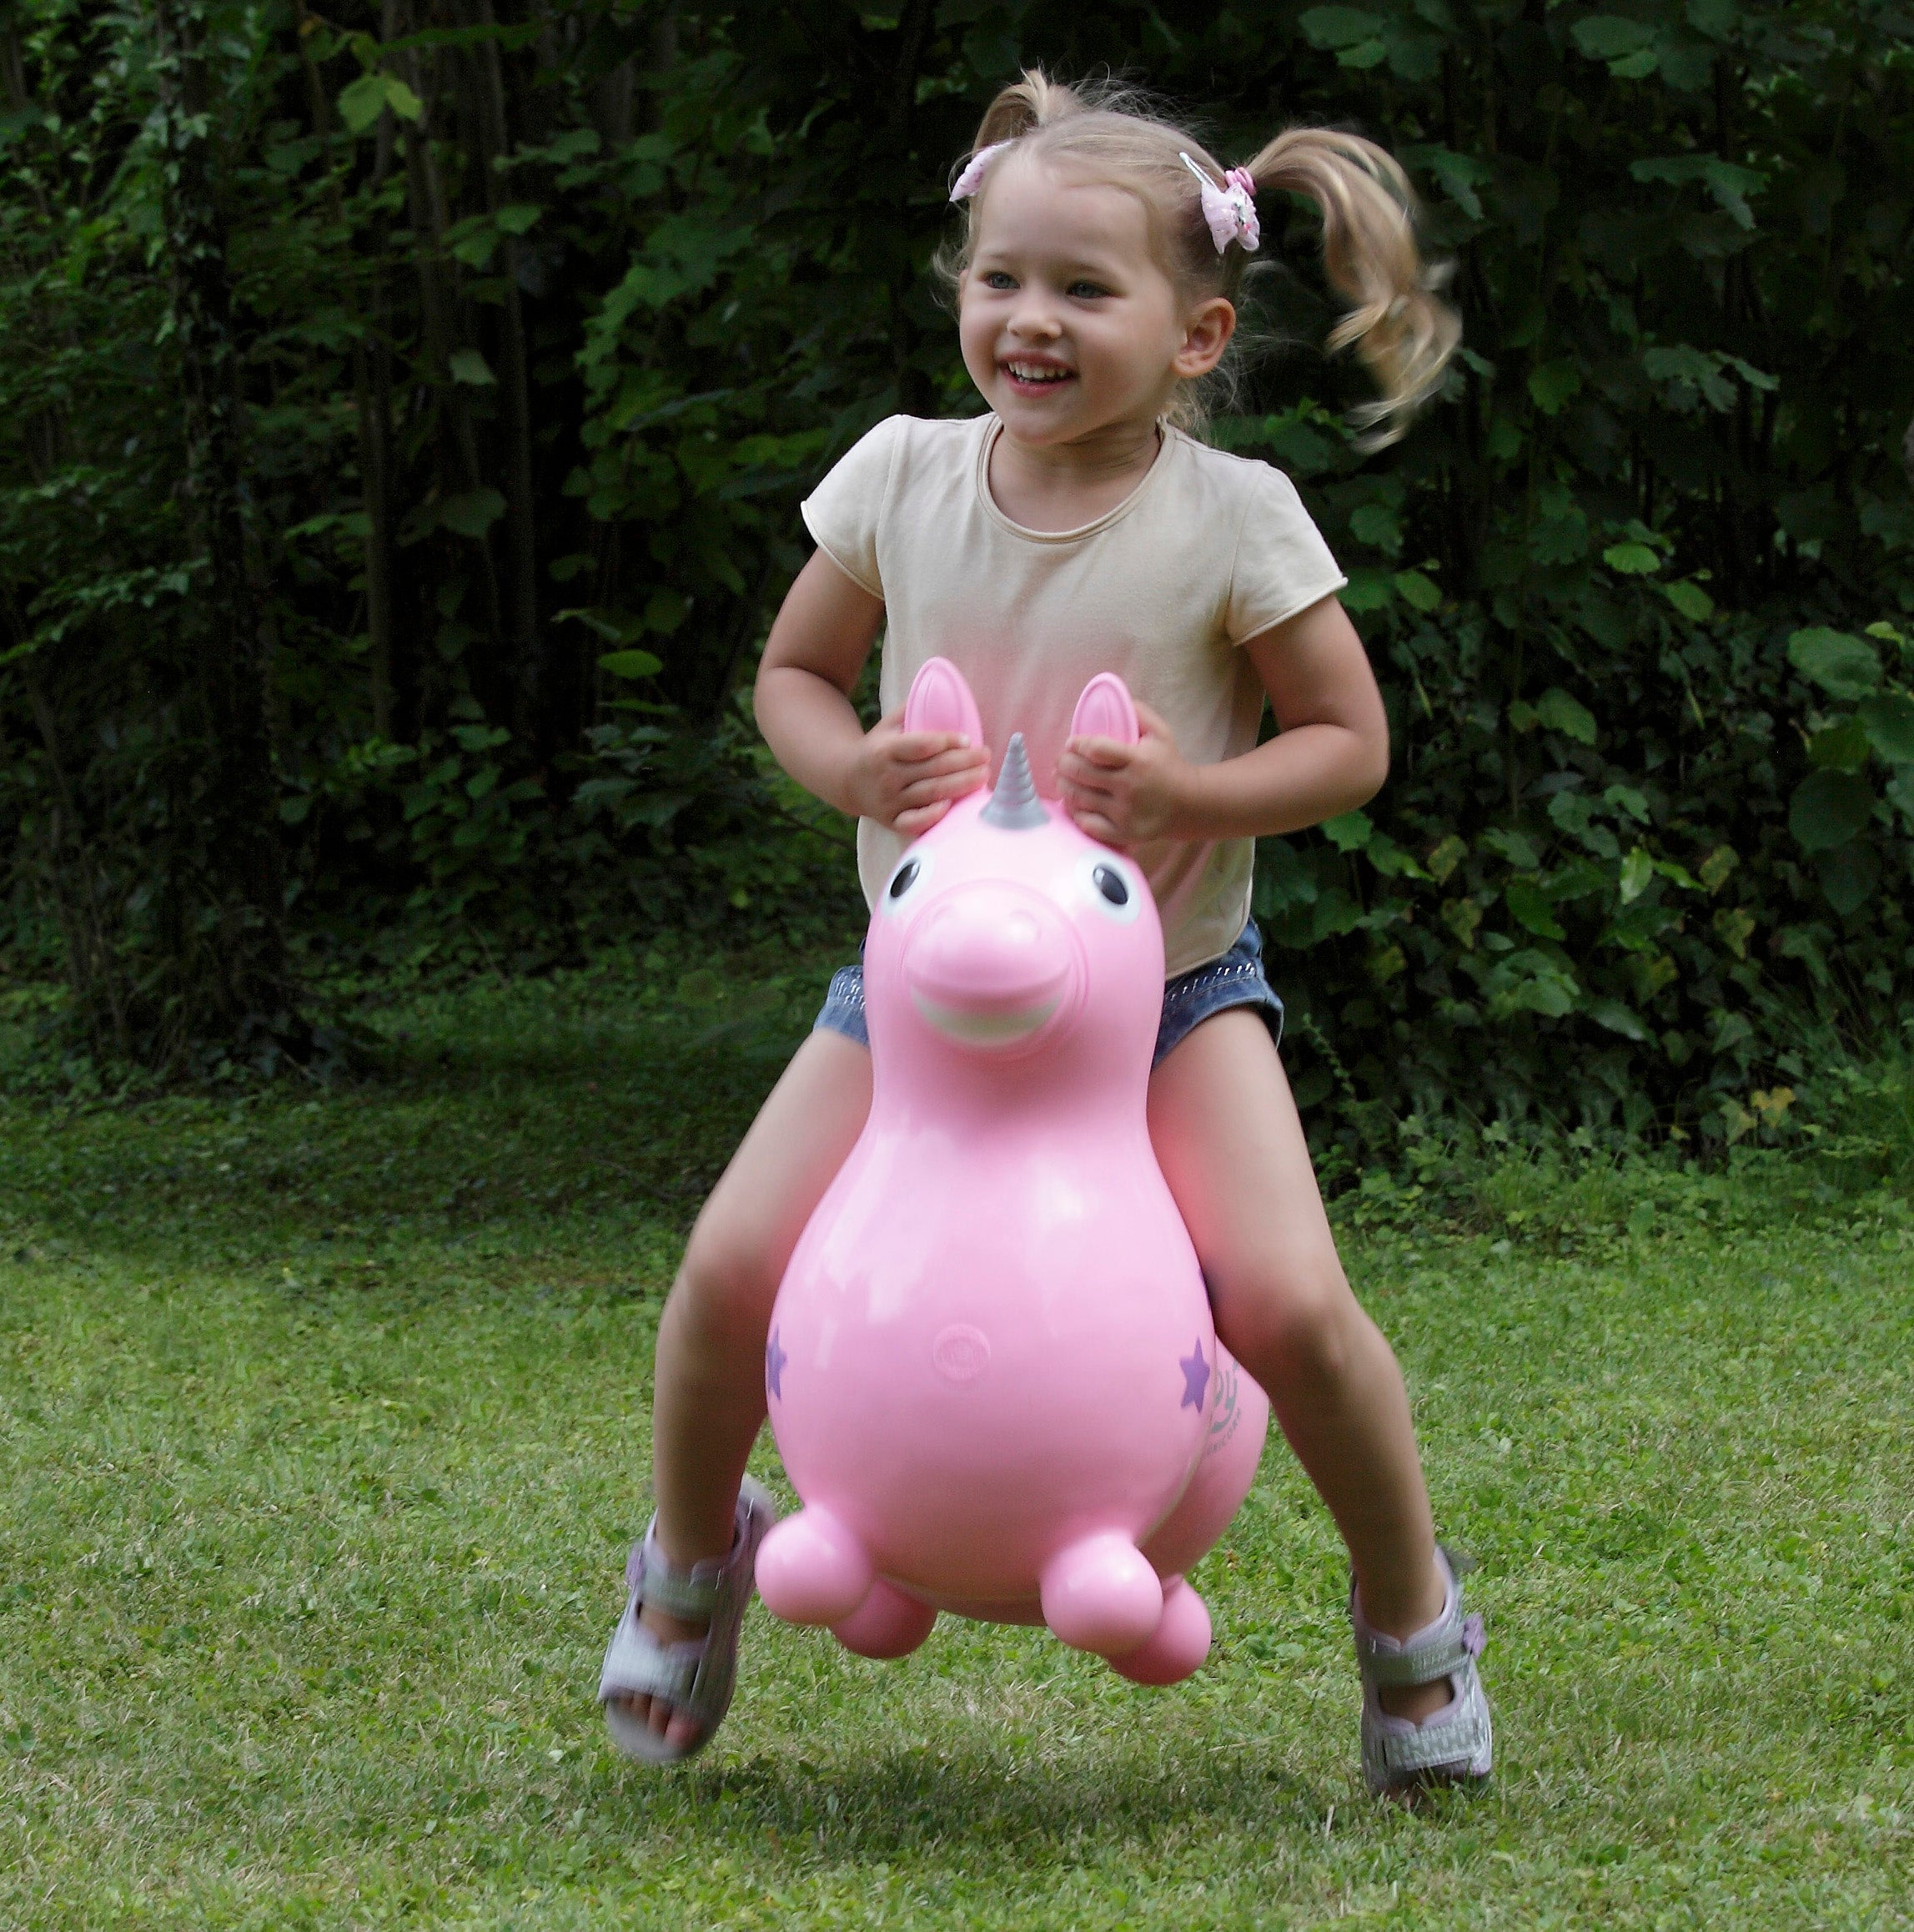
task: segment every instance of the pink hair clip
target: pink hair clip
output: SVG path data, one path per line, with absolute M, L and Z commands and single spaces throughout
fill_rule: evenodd
M 951 189 L 949 199 L 952 204 L 959 203 L 976 194 L 992 161 L 1012 143 L 1009 140 L 988 145 L 974 152 Z
M 1228 169 L 1219 189 L 1205 171 L 1186 151 L 1178 156 L 1199 183 L 1202 209 L 1218 255 L 1234 240 L 1248 252 L 1255 252 L 1259 245 L 1259 223 L 1254 204 L 1255 184 L 1248 171 L 1241 168 Z

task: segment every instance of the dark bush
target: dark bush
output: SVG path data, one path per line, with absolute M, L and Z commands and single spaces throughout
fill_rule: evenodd
M 244 435 L 244 526 L 223 581 L 249 586 L 264 652 L 294 943 L 348 944 L 400 922 L 492 937 L 525 961 L 688 918 L 721 938 L 774 908 L 818 904 L 815 832 L 768 832 L 793 805 L 752 753 L 738 704 L 771 609 L 802 553 L 795 502 L 826 461 L 883 413 L 969 406 L 926 265 L 980 106 L 1022 60 L 1128 69 L 1208 115 L 1219 152 L 1245 153 L 1292 118 L 1354 124 L 1394 147 L 1424 189 L 1430 246 L 1452 260 L 1467 344 L 1446 396 L 1397 449 L 1364 458 L 1345 429 L 1361 375 L 1317 352 L 1331 322 L 1304 210 L 1268 208 L 1260 323 L 1274 339 L 1215 438 L 1289 469 L 1340 555 L 1391 707 L 1398 763 L 1374 808 L 1263 850 L 1257 898 L 1299 1017 L 1294 1073 L 1354 1154 L 1409 1109 L 1739 1139 L 1783 1124 L 1797 1015 L 1868 1037 L 1907 1017 L 1914 752 L 1908 488 L 1898 456 L 1914 394 L 1905 304 L 1914 158 L 1907 8 L 1882 4 L 1474 4 L 1402 0 L 1305 8 L 907 2 L 894 16 L 802 1 L 774 8 L 404 0 L 331 14 L 170 0 L 199 41 Z M 28 0 L 6 17 L 0 148 L 8 356 L 0 365 L 0 777 L 9 819 L 16 958 L 59 927 L 83 1009 L 134 1010 L 219 908 L 193 615 L 220 563 L 193 497 L 176 224 L 167 227 L 163 67 L 147 15 Z

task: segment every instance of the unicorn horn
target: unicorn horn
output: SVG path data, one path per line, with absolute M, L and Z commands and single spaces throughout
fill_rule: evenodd
M 982 821 L 1007 829 L 1039 828 L 1047 823 L 1047 815 L 1037 794 L 1022 732 L 1012 735 L 991 799 L 980 815 Z

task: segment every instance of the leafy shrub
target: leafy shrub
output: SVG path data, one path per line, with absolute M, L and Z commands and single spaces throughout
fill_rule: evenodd
M 1343 559 L 1390 710 L 1398 767 L 1369 810 L 1263 849 L 1256 900 L 1297 1018 L 1293 1070 L 1319 1137 L 1353 1175 L 1421 1120 L 1431 1131 L 1683 1135 L 1746 1148 L 1791 1131 L 1816 1068 L 1802 1025 L 1883 1038 L 1908 1004 L 1910 501 L 1897 454 L 1914 395 L 1905 308 L 1914 187 L 1913 18 L 1896 1 L 1398 0 L 1261 8 L 973 0 L 861 14 L 817 0 L 727 11 L 595 1 L 456 28 L 413 1 L 331 15 L 174 0 L 204 25 L 251 470 L 246 564 L 269 633 L 283 824 L 308 948 L 348 953 L 368 933 L 531 962 L 664 923 L 848 918 L 849 866 L 766 768 L 736 705 L 772 606 L 803 554 L 795 505 L 819 469 L 882 414 L 967 407 L 953 335 L 925 269 L 981 105 L 1025 60 L 1126 68 L 1212 113 L 1218 151 L 1241 155 L 1289 118 L 1356 124 L 1399 153 L 1419 184 L 1466 332 L 1448 395 L 1396 450 L 1365 457 L 1344 430 L 1360 375 L 1314 353 L 1332 319 L 1304 210 L 1266 206 L 1258 325 L 1288 350 L 1257 359 L 1217 440 L 1289 469 Z M 145 13 L 26 0 L 7 41 L 0 395 L 0 785 L 12 824 L 15 947 L 43 944 L 51 880 L 73 879 L 133 982 L 169 940 L 154 886 L 206 860 L 180 771 L 194 755 L 183 610 L 209 571 L 182 525 L 178 383 Z

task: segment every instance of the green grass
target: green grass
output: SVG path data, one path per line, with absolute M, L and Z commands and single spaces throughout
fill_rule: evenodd
M 418 999 L 384 1015 L 394 1060 L 381 1080 L 346 1091 L 77 1110 L 0 1105 L 0 1923 L 38 1926 L 1056 1927 L 1296 1925 L 1845 1927 L 1906 1924 L 1914 1839 L 1914 1332 L 1906 1200 L 1647 1170 L 1485 1172 L 1473 1235 L 1351 1223 L 1350 1272 L 1404 1356 L 1444 1532 L 1478 1557 L 1501 1768 L 1490 1794 L 1404 1813 L 1361 1794 L 1339 1545 L 1279 1444 L 1236 1527 L 1200 1570 L 1220 1648 L 1191 1685 L 1147 1693 L 1039 1637 L 944 1624 L 912 1660 L 880 1667 L 752 1613 L 738 1708 L 705 1758 L 661 1777 L 611 1752 L 591 1702 L 625 1542 L 641 1520 L 650 1343 L 683 1231 L 816 989 L 801 974 L 739 1005 L 702 1005 L 588 981 Z

